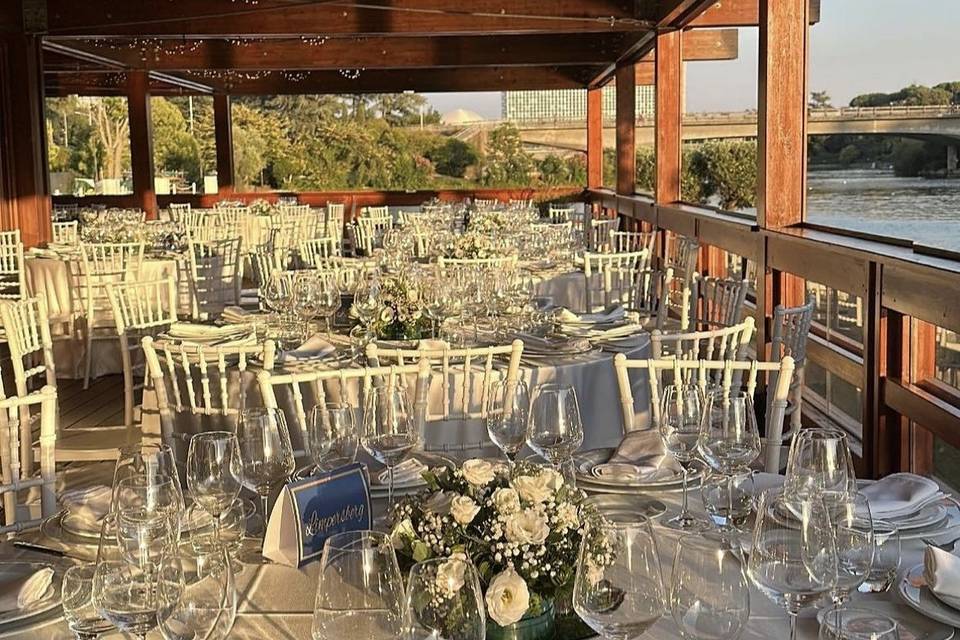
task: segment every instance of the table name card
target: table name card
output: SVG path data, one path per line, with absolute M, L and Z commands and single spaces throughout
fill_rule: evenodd
M 280 493 L 271 513 L 264 541 L 263 556 L 275 562 L 296 568 L 320 558 L 325 540 L 334 534 L 346 531 L 370 529 L 372 519 L 369 486 L 366 465 L 355 463 L 319 475 L 287 484 Z

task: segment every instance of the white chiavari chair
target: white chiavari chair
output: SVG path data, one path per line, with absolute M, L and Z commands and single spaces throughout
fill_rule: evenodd
M 27 294 L 24 265 L 24 249 L 20 237 L 19 229 L 11 231 L 0 232 L 0 299 L 18 299 Z
M 67 245 L 76 245 L 79 241 L 78 223 L 76 220 L 67 222 L 52 222 L 52 242 L 56 244 Z
M 796 307 L 789 308 L 779 305 L 774 309 L 771 344 L 771 353 L 773 358 L 788 356 L 792 357 L 795 363 L 795 369 L 790 385 L 787 413 L 790 417 L 790 426 L 782 435 L 782 440 L 787 443 L 801 426 L 802 392 L 804 384 L 807 341 L 815 307 L 815 300 L 813 296 L 808 296 L 806 304 Z
M 344 234 L 345 204 L 341 203 L 333 203 L 328 201 L 324 210 L 323 223 L 320 231 L 320 235 L 335 238 L 337 243 L 337 250 L 338 254 L 343 254 L 342 246 Z
M 3 496 L 4 523 L 0 530 L 0 534 L 14 533 L 41 526 L 44 520 L 56 514 L 59 509 L 56 498 L 57 395 L 56 389 L 48 385 L 35 392 L 0 399 L 0 470 L 2 477 L 0 492 Z M 32 435 L 28 438 L 25 449 L 21 440 L 22 429 L 21 420 L 22 415 L 36 415 L 39 422 L 39 440 L 38 445 L 39 475 L 33 473 L 36 462 L 32 446 Z M 21 491 L 40 487 L 40 502 L 39 517 L 34 517 L 35 505 L 18 504 L 18 496 Z
M 569 222 L 572 223 L 575 213 L 575 207 L 571 205 L 556 205 L 552 204 L 548 206 L 548 218 L 551 223 L 558 224 Z
M 476 209 L 489 209 L 494 208 L 497 204 L 497 199 L 487 199 L 475 198 L 472 203 Z
M 625 433 L 634 430 L 634 419 L 637 413 L 646 411 L 647 407 L 636 407 L 629 379 L 629 370 L 634 369 L 646 370 L 650 391 L 651 426 L 656 429 L 660 419 L 660 406 L 661 380 L 664 372 L 672 372 L 674 384 L 692 384 L 698 386 L 704 394 L 713 384 L 718 384 L 721 393 L 727 395 L 732 391 L 744 391 L 751 397 L 755 397 L 760 373 L 766 374 L 767 403 L 764 411 L 766 440 L 763 465 L 766 472 L 780 473 L 781 436 L 787 403 L 788 391 L 794 368 L 794 361 L 789 355 L 777 362 L 714 360 L 642 359 L 630 360 L 623 354 L 616 354 L 614 363 L 620 398 L 622 419 Z
M 357 248 L 363 251 L 366 256 L 372 255 L 374 249 L 380 246 L 384 234 L 393 228 L 393 222 L 389 215 L 385 216 L 371 216 L 367 215 L 359 217 L 356 221 L 355 229 Z
M 89 387 L 94 341 L 115 339 L 115 323 L 107 290 L 109 284 L 138 279 L 143 259 L 144 243 L 140 243 L 96 244 L 81 243 L 81 267 L 79 279 L 79 289 L 83 298 L 85 357 L 84 389 Z
M 330 258 L 337 257 L 337 243 L 335 238 L 329 237 L 320 237 L 301 242 L 298 249 L 301 262 L 307 267 L 320 268 L 326 264 Z
M 678 333 L 665 333 L 658 331 L 651 332 L 652 351 L 654 358 L 674 357 L 683 360 L 705 359 L 710 360 L 743 360 L 747 358 L 751 340 L 754 334 L 755 325 L 753 317 L 747 317 L 740 323 L 719 329 Z
M 170 220 L 173 222 L 183 222 L 183 213 L 191 211 L 191 203 L 169 203 L 168 208 L 170 215 Z
M 656 231 L 619 231 L 615 230 L 610 232 L 608 246 L 611 251 L 617 253 L 647 250 L 652 257 L 654 251 L 656 238 Z
M 121 359 L 124 379 L 124 425 L 131 431 L 134 425 L 135 391 L 143 389 L 144 385 L 135 385 L 134 355 L 140 352 L 142 336 L 159 334 L 177 320 L 178 298 L 177 285 L 172 278 L 151 281 L 109 284 L 108 291 L 120 344 Z M 142 374 L 145 382 L 146 370 L 144 362 Z
M 628 253 L 584 253 L 584 289 L 586 306 L 585 311 L 589 313 L 615 303 L 632 306 L 631 297 L 637 292 L 636 286 L 639 275 L 649 260 L 646 250 Z
M 666 327 L 669 308 L 669 295 L 673 274 L 671 269 L 661 270 L 647 268 L 639 271 L 637 275 L 635 291 L 631 303 L 627 308 L 640 314 L 642 324 L 649 329 L 656 329 L 663 331 Z
M 746 297 L 749 287 L 749 281 L 745 280 L 705 277 L 696 277 L 694 286 L 695 296 L 699 301 L 697 308 L 697 324 L 704 329 L 719 328 L 731 326 L 740 322 Z
M 246 406 L 246 386 L 243 378 L 252 363 L 268 371 L 274 367 L 276 351 L 274 341 L 268 340 L 261 344 L 242 342 L 212 346 L 161 340 L 146 335 L 142 342 L 147 367 L 156 395 L 163 441 L 172 446 L 185 442 L 189 434 L 177 433 L 176 419 L 179 414 L 188 414 L 201 421 L 210 420 L 235 419 Z
M 267 283 L 274 272 L 279 271 L 284 271 L 287 267 L 287 259 L 281 253 L 269 248 L 245 254 L 245 258 L 249 269 L 244 271 L 249 273 L 252 280 L 258 290 L 262 290 Z
M 595 252 L 610 252 L 610 246 L 609 245 L 611 232 L 618 230 L 620 222 L 618 218 L 598 218 L 600 219 L 590 219 L 587 232 L 587 243 L 588 250 Z
M 199 319 L 218 316 L 226 305 L 239 305 L 241 298 L 242 264 L 241 259 L 241 238 L 232 238 L 202 242 L 192 241 L 188 242 L 189 278 L 192 312 L 194 318 Z

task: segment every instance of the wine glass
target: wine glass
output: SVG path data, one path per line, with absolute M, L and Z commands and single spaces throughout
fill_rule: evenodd
M 193 435 L 190 440 L 187 462 L 187 483 L 194 501 L 212 516 L 215 533 L 219 537 L 220 517 L 236 500 L 242 486 L 241 481 L 242 466 L 240 452 L 236 435 L 230 432 L 214 431 Z
M 658 621 L 664 612 L 664 590 L 657 547 L 649 521 L 637 522 L 601 522 L 590 527 L 581 544 L 573 593 L 573 609 L 587 625 L 605 639 L 637 638 Z
M 418 431 L 410 412 L 404 391 L 394 384 L 382 384 L 372 387 L 366 394 L 361 435 L 361 443 L 365 450 L 375 459 L 386 466 L 388 470 L 388 512 L 393 509 L 394 467 L 404 459 L 416 445 L 418 440 Z
M 871 514 L 867 498 L 861 494 L 847 494 L 843 499 L 825 502 L 834 528 L 838 572 L 836 584 L 831 594 L 834 606 L 844 605 L 851 591 L 857 590 L 869 574 L 872 566 L 875 547 Z
M 530 447 L 555 467 L 560 469 L 566 482 L 573 486 L 577 486 L 572 463 L 573 454 L 583 443 L 583 428 L 575 389 L 569 385 L 549 383 L 540 385 L 536 388 L 531 410 L 527 441 Z
M 197 556 L 194 562 L 188 563 L 181 559 L 179 569 L 183 577 L 182 593 L 172 608 L 159 624 L 160 630 L 166 640 L 193 640 L 197 638 L 208 640 L 220 640 L 227 637 L 235 621 L 238 598 L 231 558 L 225 547 L 220 546 Z
M 404 638 L 442 638 L 446 640 L 484 640 L 486 627 L 484 602 L 477 569 L 466 559 L 455 556 L 447 558 L 437 558 L 418 563 L 411 567 L 408 578 L 404 620 Z
M 173 478 L 174 486 L 178 489 L 181 506 L 183 502 L 182 486 L 174 451 L 170 446 L 165 444 L 139 443 L 120 448 L 120 454 L 115 464 L 113 480 L 113 488 L 117 487 L 121 479 L 133 475 L 137 475 L 149 477 L 159 476 Z
M 797 615 L 802 608 L 813 603 L 836 587 L 838 566 L 833 532 L 828 511 L 822 500 L 816 498 L 804 499 L 779 489 L 771 489 L 761 493 L 756 516 L 748 565 L 748 576 L 764 595 L 787 610 L 790 620 L 791 640 L 797 640 Z
M 716 640 L 734 640 L 739 637 L 749 619 L 750 607 L 749 587 L 739 553 L 731 549 L 725 537 L 712 533 L 681 536 L 676 549 L 673 565 L 670 595 L 670 610 L 682 636 L 690 640 L 709 638 Z
M 424 287 L 421 288 L 423 295 L 422 294 L 423 311 L 425 315 L 431 322 L 431 336 L 436 339 L 439 334 L 439 323 L 443 321 L 446 304 L 445 297 L 448 293 L 439 279 L 433 279 L 426 282 Z
M 846 434 L 836 428 L 808 428 L 798 432 L 794 437 L 789 451 L 784 486 L 785 490 L 803 496 L 819 496 L 828 501 L 839 499 L 848 494 L 856 492 L 856 480 Z
M 373 531 L 352 531 L 333 535 L 325 541 L 321 559 L 312 628 L 312 640 L 341 640 L 348 637 L 362 638 L 366 640 L 394 640 L 402 635 L 404 600 L 404 585 L 393 546 L 387 534 Z
M 93 582 L 96 564 L 84 564 L 69 567 L 64 574 L 62 582 L 62 601 L 64 616 L 72 633 L 77 640 L 94 640 L 101 635 L 109 632 L 113 627 L 99 612 L 93 602 Z
M 659 430 L 665 450 L 671 454 L 682 467 L 683 486 L 681 508 L 677 514 L 663 522 L 665 526 L 683 531 L 703 530 L 709 526 L 707 522 L 692 515 L 688 508 L 688 487 L 689 467 L 696 457 L 703 403 L 699 388 L 692 385 L 668 385 L 664 390 L 662 395 Z
M 760 439 L 752 397 L 747 392 L 717 390 L 708 394 L 703 414 L 700 435 L 697 446 L 699 454 L 714 469 L 728 475 L 746 468 L 760 454 Z
M 305 273 L 298 274 L 294 286 L 294 307 L 303 325 L 302 335 L 305 341 L 310 335 L 310 322 L 320 314 L 320 287 L 317 276 L 313 273 Z
M 823 612 L 818 636 L 819 640 L 900 640 L 899 624 L 894 620 L 873 610 L 847 607 L 840 609 L 836 608 Z
M 221 512 L 216 522 L 208 512 L 195 502 L 191 503 L 186 509 L 183 519 L 183 523 L 189 523 L 186 533 L 187 539 L 195 555 L 205 555 L 222 546 L 233 556 L 239 553 L 246 530 L 246 520 L 245 503 L 241 498 L 237 498 L 227 509 Z
M 310 454 L 318 470 L 328 470 L 351 463 L 355 460 L 359 441 L 353 408 L 347 403 L 329 402 L 314 407 L 308 416 L 307 443 Z
M 316 292 L 317 298 L 317 308 L 319 315 L 323 318 L 325 326 L 325 332 L 329 337 L 331 330 L 331 320 L 341 306 L 341 293 L 335 278 L 331 277 L 321 277 L 316 280 L 317 286 Z
M 238 422 L 238 442 L 240 448 L 244 482 L 260 495 L 263 519 L 265 527 L 269 519 L 269 498 L 278 486 L 286 482 L 295 469 L 295 463 L 292 446 L 284 414 L 279 408 L 261 408 L 243 409 Z
M 901 556 L 901 539 L 898 527 L 892 522 L 874 519 L 873 524 L 874 548 L 873 562 L 868 576 L 858 588 L 861 593 L 877 593 L 886 592 L 894 583 L 899 569 Z
M 519 452 L 526 441 L 530 408 L 529 394 L 526 383 L 520 379 L 509 381 L 505 379 L 494 381 L 491 385 L 489 394 L 490 401 L 486 421 L 487 431 L 491 440 L 503 453 L 512 467 Z
M 291 304 L 293 295 L 291 277 L 289 273 L 281 271 L 271 273 L 268 279 L 262 290 L 261 295 L 266 305 L 272 310 L 280 315 L 289 314 Z
M 180 488 L 173 478 L 165 475 L 129 475 L 119 481 L 114 490 L 113 500 L 116 513 L 130 519 L 144 520 L 160 517 L 167 520 L 172 532 L 179 536 L 180 526 L 180 515 L 183 510 L 183 499 Z
M 117 491 L 118 500 L 115 521 L 116 541 L 122 558 L 128 563 L 148 571 L 160 561 L 160 557 L 170 549 L 175 547 L 179 539 L 181 510 L 176 496 L 169 487 L 170 483 L 151 484 L 145 481 L 143 476 L 133 476 L 122 479 Z

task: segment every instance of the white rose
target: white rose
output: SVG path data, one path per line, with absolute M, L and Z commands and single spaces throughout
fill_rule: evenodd
M 456 496 L 452 501 L 450 508 L 450 513 L 457 522 L 462 525 L 466 525 L 470 523 L 480 510 L 479 506 L 469 497 L 463 496 Z
M 472 459 L 464 462 L 462 466 L 462 470 L 465 480 L 470 484 L 476 487 L 481 487 L 486 485 L 494 479 L 495 471 L 494 465 L 485 460 L 477 459 Z
M 510 517 L 506 522 L 505 533 L 508 541 L 519 544 L 541 545 L 546 539 L 550 532 L 546 518 L 534 509 L 528 509 Z
M 553 493 L 547 484 L 547 478 L 541 474 L 536 476 L 520 476 L 513 479 L 512 484 L 522 499 L 531 503 L 541 503 L 546 501 Z
M 564 482 L 563 475 L 554 470 L 550 469 L 543 469 L 540 474 L 544 479 L 545 483 L 552 491 L 556 492 L 563 486 Z
M 506 487 L 497 489 L 491 496 L 493 503 L 499 513 L 506 514 L 510 514 L 519 511 L 520 507 L 520 501 L 518 493 L 512 488 Z
M 446 515 L 450 513 L 452 503 L 455 494 L 439 491 L 431 496 L 424 504 L 424 510 L 440 515 Z
M 454 594 L 462 588 L 465 582 L 466 563 L 464 554 L 454 554 L 445 562 L 438 567 L 436 577 L 436 583 L 438 588 L 450 595 Z
M 578 510 L 576 506 L 570 503 L 562 503 L 557 509 L 557 520 L 559 524 L 568 528 L 575 528 L 579 526 L 579 519 Z
M 529 592 L 526 584 L 522 577 L 512 569 L 507 569 L 493 578 L 486 592 L 485 598 L 487 613 L 498 625 L 505 626 L 518 622 L 526 612 L 529 606 Z

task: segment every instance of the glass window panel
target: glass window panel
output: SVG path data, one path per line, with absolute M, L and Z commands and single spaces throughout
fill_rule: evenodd
M 935 437 L 933 448 L 933 458 L 934 474 L 949 486 L 955 489 L 960 487 L 960 451 L 939 438 Z
M 845 292 L 839 291 L 815 282 L 807 280 L 806 285 L 807 294 L 814 296 L 815 306 L 813 322 L 826 334 L 828 341 L 831 337 L 839 336 L 861 344 L 863 340 L 863 332 L 864 312 L 862 298 Z
M 213 97 L 207 96 L 162 97 L 154 95 L 151 99 L 151 112 L 156 193 L 160 195 L 182 193 L 217 193 L 216 154 L 213 107 Z
M 936 375 L 938 379 L 956 388 L 960 388 L 960 336 L 955 332 L 937 326 L 936 337 L 937 341 L 936 356 Z

